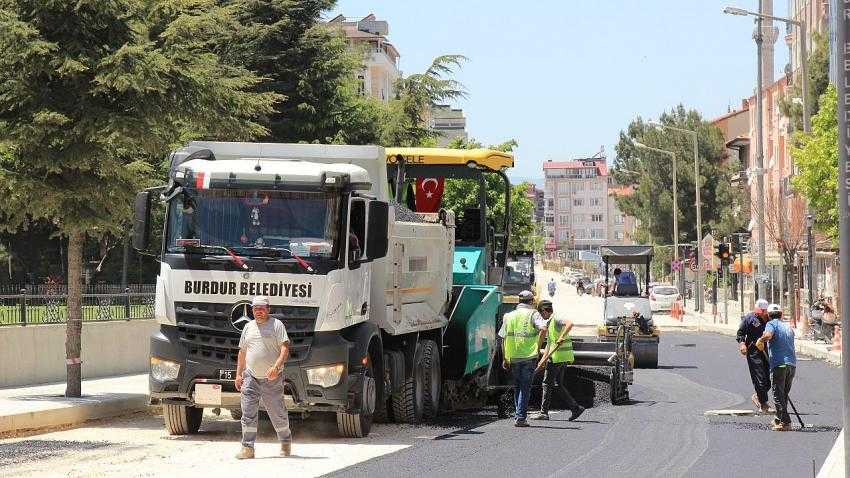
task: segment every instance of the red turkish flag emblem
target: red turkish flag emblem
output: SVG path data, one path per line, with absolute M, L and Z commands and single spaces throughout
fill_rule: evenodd
M 439 178 L 416 178 L 415 203 L 417 212 L 429 213 L 433 213 L 439 210 L 444 190 L 445 180 L 441 177 Z

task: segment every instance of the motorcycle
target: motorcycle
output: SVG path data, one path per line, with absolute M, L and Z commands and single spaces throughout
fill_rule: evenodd
M 811 333 L 813 340 L 823 340 L 830 343 L 833 339 L 835 322 L 835 317 L 834 312 L 824 297 L 819 297 L 812 305 L 810 312 L 809 322 Z

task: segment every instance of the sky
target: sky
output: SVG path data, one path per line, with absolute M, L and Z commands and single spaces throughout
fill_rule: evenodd
M 430 0 L 426 2 L 399 0 L 341 0 L 328 17 L 341 13 L 351 19 L 373 14 L 389 23 L 389 39 L 401 53 L 400 68 L 404 74 L 424 71 L 436 55 L 461 53 L 470 59 L 455 76 L 468 89 L 469 97 L 452 104 L 465 110 L 468 134 L 485 144 L 497 144 L 514 137 L 520 145 L 515 151 L 516 167 L 508 173 L 513 179 L 541 178 L 543 161 L 588 157 L 603 149 L 612 163 L 618 135 L 634 117 L 653 118 L 681 103 L 710 119 L 726 113 L 729 107 L 740 107 L 741 99 L 753 94 L 756 76 L 756 55 L 752 34 L 754 25 L 751 18 L 722 14 L 723 7 L 730 5 L 757 11 L 757 0 L 536 0 L 521 2 L 502 0 Z M 778 25 L 780 34 L 775 46 L 776 79 L 788 60 L 784 25 Z M 774 16 L 787 15 L 787 0 L 774 0 Z

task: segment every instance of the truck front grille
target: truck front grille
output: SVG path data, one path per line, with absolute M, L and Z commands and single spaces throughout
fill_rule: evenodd
M 219 363 L 223 369 L 236 368 L 241 332 L 232 325 L 231 318 L 232 304 L 177 302 L 175 308 L 179 339 L 190 359 L 211 361 Z M 306 358 L 312 343 L 318 311 L 318 307 L 284 306 L 271 306 L 270 315 L 284 323 L 290 339 L 290 362 L 297 362 Z

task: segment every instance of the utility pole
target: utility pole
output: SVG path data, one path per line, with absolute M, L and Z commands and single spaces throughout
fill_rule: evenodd
M 763 43 L 762 16 L 757 16 L 756 21 L 756 29 L 754 37 L 757 48 L 757 75 L 756 98 L 756 168 L 754 172 L 757 176 L 756 222 L 758 239 L 757 248 L 757 270 L 758 274 L 755 281 L 757 286 L 756 291 L 758 297 L 764 297 L 766 284 L 761 279 L 766 271 L 765 244 L 766 246 L 764 216 L 764 175 L 763 126 L 763 56 L 762 47 Z M 762 0 L 759 0 L 759 12 L 762 12 Z
M 838 100 L 839 164 L 838 170 L 839 178 L 838 184 L 839 206 L 839 250 L 844 252 L 845 256 L 850 250 L 850 181 L 850 155 L 847 150 L 850 146 L 850 122 L 847 117 L 850 112 L 850 100 L 847 96 L 850 92 L 850 48 L 845 47 L 850 39 L 850 6 L 839 2 L 839 10 L 834 15 L 837 48 L 833 49 L 838 57 L 833 59 L 838 77 L 836 82 Z M 850 365 L 846 356 L 850 350 L 850 287 L 850 260 L 840 260 L 841 305 L 842 353 L 842 373 L 844 408 L 843 412 L 844 424 L 844 476 L 850 477 Z

